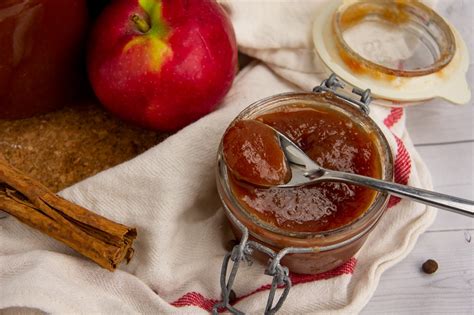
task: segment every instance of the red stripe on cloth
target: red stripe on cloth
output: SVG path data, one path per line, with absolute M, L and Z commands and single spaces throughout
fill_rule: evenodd
M 210 312 L 215 304 L 219 302 L 218 300 L 205 298 L 202 294 L 195 292 L 191 292 L 187 293 L 177 300 L 170 304 L 176 307 L 192 306 L 196 306 Z
M 390 111 L 389 115 L 384 119 L 383 123 L 389 128 L 390 128 L 394 125 L 402 118 L 404 111 L 405 110 L 401 107 L 396 107 L 398 108 L 392 108 Z
M 293 285 L 295 285 L 315 281 L 320 280 L 324 280 L 332 278 L 340 275 L 347 274 L 351 274 L 354 272 L 357 262 L 356 258 L 352 257 L 351 259 L 342 265 L 332 270 L 322 273 L 313 275 L 303 274 L 299 274 L 291 273 L 290 276 Z
M 293 286 L 295 285 L 327 279 L 346 274 L 351 274 L 354 272 L 357 262 L 356 258 L 354 257 L 342 265 L 332 270 L 322 273 L 314 275 L 300 274 L 290 273 L 290 277 Z M 176 307 L 193 306 L 199 307 L 210 312 L 215 304 L 219 302 L 218 300 L 204 297 L 203 295 L 197 292 L 189 292 L 170 304 Z M 270 289 L 272 285 L 268 284 L 262 286 L 255 290 L 236 299 L 232 304 L 234 304 L 248 297 L 260 292 Z M 225 310 L 218 310 L 221 312 Z
M 394 173 L 394 182 L 405 185 L 408 184 L 408 180 L 411 172 L 411 161 L 409 153 L 404 144 L 402 140 L 395 135 L 394 135 L 397 145 L 397 152 L 395 160 Z M 389 200 L 388 206 L 389 208 L 394 206 L 400 202 L 400 198 L 398 197 L 391 196 Z

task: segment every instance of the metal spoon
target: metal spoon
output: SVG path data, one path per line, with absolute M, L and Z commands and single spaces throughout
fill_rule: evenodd
M 383 191 L 395 196 L 406 198 L 435 207 L 453 212 L 471 217 L 474 217 L 474 202 L 472 201 L 452 196 L 430 191 L 364 176 L 345 172 L 330 170 L 321 167 L 307 156 L 296 144 L 283 134 L 277 130 L 273 128 L 279 140 L 281 146 L 284 152 L 292 173 L 292 177 L 290 181 L 285 184 L 276 186 L 282 188 L 302 186 L 322 181 L 340 181 L 363 186 L 371 188 L 379 191 Z

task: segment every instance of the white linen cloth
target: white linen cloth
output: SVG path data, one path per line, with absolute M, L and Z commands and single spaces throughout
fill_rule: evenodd
M 50 313 L 206 313 L 220 297 L 219 274 L 225 250 L 224 245 L 232 237 L 217 195 L 215 181 L 216 153 L 220 139 L 226 127 L 241 110 L 258 99 L 285 91 L 308 90 L 325 78 L 312 62 L 311 24 L 315 13 L 324 1 L 262 1 L 226 1 L 225 5 L 231 15 L 241 50 L 263 61 L 259 63 L 254 62 L 239 73 L 230 92 L 219 109 L 185 128 L 136 158 L 92 177 L 61 192 L 62 196 L 109 218 L 139 229 L 135 255 L 130 263 L 111 273 L 80 256 L 62 244 L 33 230 L 10 217 L 0 220 L 0 308 L 31 308 Z M 282 309 L 281 314 L 307 313 L 344 314 L 359 312 L 372 296 L 382 273 L 405 257 L 413 247 L 418 237 L 434 220 L 436 211 L 423 205 L 404 200 L 394 201 L 359 253 L 344 266 L 318 276 L 294 276 L 295 283 Z M 414 149 L 405 127 L 404 109 L 393 109 L 371 106 L 371 117 L 378 122 L 389 140 L 395 157 L 396 181 L 419 187 L 432 188 L 429 172 Z M 234 289 L 239 300 L 235 307 L 250 313 L 262 313 L 268 292 L 265 287 L 271 279 L 263 274 L 264 266 L 258 263 L 240 270 Z

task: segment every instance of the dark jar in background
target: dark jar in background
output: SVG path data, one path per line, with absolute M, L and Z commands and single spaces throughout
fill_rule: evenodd
M 0 119 L 11 119 L 24 118 L 58 109 L 77 96 L 84 86 L 83 81 L 85 77 L 83 51 L 87 26 L 87 12 L 85 0 L 1 0 L 0 5 Z

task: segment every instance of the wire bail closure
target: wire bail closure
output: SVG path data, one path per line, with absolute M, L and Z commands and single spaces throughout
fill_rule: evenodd
M 213 306 L 212 313 L 217 314 L 223 308 L 237 315 L 243 315 L 244 313 L 234 307 L 230 304 L 229 297 L 239 268 L 241 263 L 245 262 L 249 265 L 253 264 L 252 253 L 256 250 L 270 257 L 268 263 L 265 274 L 273 277 L 265 308 L 264 314 L 269 315 L 274 314 L 281 308 L 289 293 L 292 284 L 289 275 L 289 271 L 287 267 L 281 265 L 281 261 L 284 256 L 288 254 L 292 254 L 311 253 L 319 250 L 316 248 L 303 248 L 287 247 L 277 252 L 255 241 L 249 240 L 249 231 L 224 205 L 224 208 L 233 224 L 242 232 L 240 243 L 234 246 L 231 252 L 226 254 L 224 258 L 221 270 L 220 281 L 222 301 L 217 303 Z M 276 303 L 274 303 L 276 291 L 279 288 L 284 289 Z M 233 264 L 229 276 L 227 276 L 231 260 Z
M 342 93 L 337 90 L 340 89 L 344 90 L 346 85 L 340 78 L 336 76 L 333 72 L 329 77 L 329 78 L 322 81 L 320 85 L 313 88 L 313 93 L 326 93 L 328 92 L 333 94 L 339 98 L 351 104 L 360 108 L 367 116 L 370 112 L 369 105 L 372 100 L 371 91 L 370 89 L 363 90 L 359 88 L 354 87 L 351 92 L 361 98 L 355 99 L 346 93 Z

